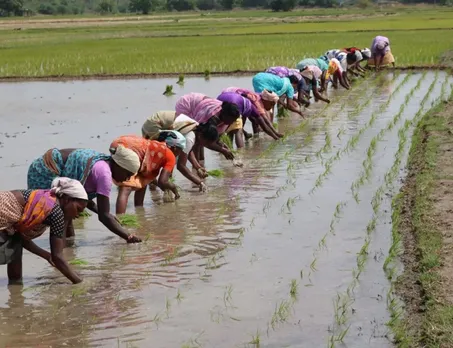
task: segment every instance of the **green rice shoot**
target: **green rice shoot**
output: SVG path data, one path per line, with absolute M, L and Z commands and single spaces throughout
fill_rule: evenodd
M 224 171 L 219 169 L 213 169 L 215 170 L 211 170 L 207 171 L 208 175 L 213 177 L 220 178 L 224 176 Z
M 274 128 L 277 129 L 278 129 L 278 123 L 274 122 L 273 125 Z
M 173 91 L 173 85 L 167 85 L 165 90 L 163 94 L 163 95 L 167 96 L 171 96 L 175 94 Z
M 69 261 L 68 263 L 71 265 L 85 266 L 89 264 L 90 263 L 85 260 L 79 258 L 75 258 L 75 259 Z
M 228 135 L 224 133 L 220 137 L 220 141 L 226 145 L 230 151 L 234 152 L 234 150 L 233 143 L 231 139 Z
M 122 214 L 117 216 L 119 221 L 122 226 L 129 227 L 137 228 L 140 227 L 140 224 L 136 215 L 132 214 Z
M 86 218 L 91 217 L 91 215 L 93 214 L 89 213 L 86 209 L 84 210 L 79 214 L 78 218 Z
M 277 107 L 278 111 L 277 114 L 277 118 L 284 118 L 289 117 L 289 111 L 285 108 L 281 107 Z

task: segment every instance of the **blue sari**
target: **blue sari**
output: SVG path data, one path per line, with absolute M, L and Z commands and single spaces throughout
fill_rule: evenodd
M 57 177 L 66 177 L 80 181 L 84 185 L 95 163 L 102 160 L 109 160 L 111 156 L 89 149 L 77 149 L 71 152 L 64 163 L 63 158 L 58 148 L 49 150 L 41 157 L 32 162 L 29 168 L 27 176 L 28 185 L 28 189 L 50 189 L 53 180 Z M 93 199 L 96 195 L 91 193 L 88 199 Z

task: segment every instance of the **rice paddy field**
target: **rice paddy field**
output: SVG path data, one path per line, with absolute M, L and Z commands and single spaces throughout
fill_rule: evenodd
M 208 179 L 209 193 L 201 194 L 177 173 L 174 180 L 182 189 L 181 200 L 164 204 L 161 192 L 148 193 L 144 208 L 136 209 L 130 204 L 122 222 L 145 241 L 139 245 L 129 245 L 104 229 L 93 214 L 77 220 L 75 246 L 65 249 L 65 256 L 83 277 L 85 282 L 74 286 L 44 261 L 28 253 L 24 255 L 24 285 L 7 287 L 6 268 L 0 268 L 0 319 L 3 324 L 0 345 L 11 347 L 226 347 L 390 347 L 405 334 L 401 329 L 403 307 L 395 292 L 395 280 L 402 270 L 398 257 L 402 250 L 401 236 L 393 226 L 398 222 L 400 210 L 392 211 L 392 200 L 399 190 L 414 127 L 432 107 L 449 98 L 452 91 L 453 77 L 444 71 L 397 71 L 374 73 L 355 82 L 351 91 L 329 89 L 330 105 L 318 103 L 311 106 L 306 121 L 295 115 L 278 120 L 278 128 L 287 135 L 277 143 L 266 137 L 253 139 L 238 155 L 245 165 L 238 169 L 219 156 L 209 152 L 206 166 L 223 174 Z M 160 79 L 0 83 L 0 101 L 3 105 L 0 156 L 1 190 L 25 186 L 28 163 L 51 147 L 89 147 L 105 152 L 114 137 L 125 134 L 139 134 L 143 120 L 154 110 L 171 109 L 179 96 L 192 90 L 216 96 L 225 86 L 251 87 L 251 76 L 237 77 L 186 78 L 184 86 L 175 86 L 173 96 L 162 96 L 163 87 L 175 83 L 176 78 Z M 46 234 L 36 242 L 47 249 Z
M 373 37 L 379 34 L 389 36 L 393 53 L 399 66 L 427 66 L 451 64 L 451 51 L 453 47 L 453 9 L 448 7 L 423 7 L 379 8 L 367 10 L 348 9 L 330 10 L 298 10 L 288 13 L 275 13 L 263 11 L 248 11 L 153 15 L 104 18 L 50 18 L 8 19 L 0 21 L 0 78 L 20 77 L 33 78 L 54 76 L 61 77 L 125 75 L 197 73 L 205 72 L 260 71 L 272 65 L 294 66 L 300 60 L 306 57 L 317 57 L 328 49 L 354 45 L 364 47 L 369 46 Z

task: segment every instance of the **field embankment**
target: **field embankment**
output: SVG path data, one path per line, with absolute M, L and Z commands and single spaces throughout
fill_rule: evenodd
M 398 282 L 397 288 L 405 303 L 406 317 L 394 327 L 400 347 L 453 347 L 453 298 L 452 294 L 453 282 L 453 161 L 452 157 L 453 145 L 453 98 L 448 102 L 443 102 L 425 115 L 417 127 L 414 136 L 408 164 L 408 175 L 400 194 L 395 201 L 394 227 L 401 236 L 404 244 L 404 252 L 402 256 L 405 270 Z

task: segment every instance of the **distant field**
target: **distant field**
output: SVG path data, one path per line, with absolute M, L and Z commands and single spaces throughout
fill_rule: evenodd
M 382 9 L 383 11 L 329 10 L 296 11 L 289 13 L 275 13 L 263 11 L 245 11 L 205 14 L 188 13 L 179 15 L 167 14 L 156 16 L 101 18 L 83 18 L 69 19 L 59 18 L 10 20 L 0 21 L 0 77 L 22 76 L 26 77 L 60 75 L 75 75 L 200 72 L 207 70 L 215 72 L 239 70 L 260 70 L 272 65 L 283 65 L 294 66 L 301 58 L 318 56 L 328 49 L 354 45 L 368 47 L 376 34 L 388 35 L 398 65 L 431 65 L 438 64 L 443 53 L 453 49 L 453 10 L 449 8 L 429 8 L 422 10 L 412 7 L 405 10 Z

